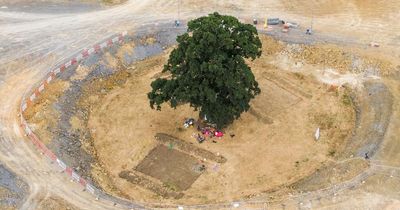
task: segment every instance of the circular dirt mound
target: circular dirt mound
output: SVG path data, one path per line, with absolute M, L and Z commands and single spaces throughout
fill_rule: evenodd
M 352 178 L 367 166 L 364 161 L 357 160 L 353 161 L 337 162 L 337 158 L 363 154 L 366 147 L 360 136 L 351 132 L 355 121 L 353 95 L 347 88 L 320 84 L 314 76 L 319 70 L 315 67 L 321 62 L 333 68 L 337 65 L 342 73 L 348 70 L 348 54 L 328 46 L 299 46 L 287 45 L 267 37 L 262 37 L 264 46 L 262 58 L 249 63 L 263 92 L 251 102 L 251 109 L 226 129 L 224 138 L 210 139 L 200 145 L 192 136 L 198 130 L 183 127 L 184 118 L 199 116 L 189 106 L 183 105 L 174 110 L 165 105 L 160 112 L 150 109 L 146 94 L 150 89 L 150 82 L 156 78 L 166 76 L 161 71 L 170 51 L 167 46 L 173 43 L 176 34 L 139 35 L 124 45 L 89 59 L 53 82 L 36 103 L 25 115 L 35 133 L 60 157 L 86 178 L 108 193 L 144 202 L 181 203 L 211 203 L 252 197 L 267 192 L 285 189 L 285 187 L 313 190 Z M 321 128 L 321 138 L 317 141 L 313 138 L 316 128 Z M 328 171 L 336 164 L 340 173 Z M 333 56 L 336 62 L 325 62 Z M 336 79 L 323 77 L 324 82 Z M 363 123 L 359 115 L 357 111 L 357 121 Z M 319 52 L 322 57 L 314 60 Z
M 187 104 L 174 109 L 164 105 L 161 112 L 150 109 L 146 93 L 150 91 L 150 84 L 153 79 L 162 76 L 161 71 L 169 53 L 164 54 L 135 64 L 133 71 L 127 70 L 130 75 L 122 86 L 100 96 L 95 96 L 96 88 L 89 88 L 86 102 L 91 105 L 88 125 L 98 157 L 104 168 L 113 179 L 113 184 L 124 193 L 135 199 L 141 198 L 145 201 L 155 201 L 159 199 L 154 193 L 164 198 L 180 198 L 181 202 L 203 203 L 231 200 L 259 193 L 292 183 L 312 173 L 324 163 L 333 157 L 343 143 L 354 122 L 351 106 L 346 106 L 340 99 L 340 92 L 332 91 L 310 78 L 300 74 L 288 73 L 269 64 L 266 55 L 250 65 L 259 83 L 262 93 L 252 101 L 252 108 L 226 129 L 224 137 L 219 139 L 214 138 L 200 144 L 191 136 L 198 131 L 194 128 L 184 129 L 183 124 L 185 118 L 199 116 Z M 223 157 L 228 161 L 222 163 L 193 151 L 201 149 Z M 323 130 L 321 140 L 315 141 L 313 135 L 318 126 Z M 196 173 L 196 165 L 204 165 L 206 170 Z M 158 138 L 154 137 L 157 133 L 169 134 Z M 264 44 L 268 46 L 268 41 L 264 39 Z

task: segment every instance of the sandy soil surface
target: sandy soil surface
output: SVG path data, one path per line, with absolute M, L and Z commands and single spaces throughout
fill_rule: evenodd
M 24 137 L 19 134 L 15 110 L 21 95 L 35 83 L 57 62 L 68 57 L 73 53 L 98 41 L 117 31 L 135 28 L 142 24 L 169 21 L 178 17 L 185 18 L 200 15 L 201 11 L 208 12 L 216 10 L 251 18 L 256 15 L 273 17 L 274 16 L 295 21 L 306 27 L 311 23 L 310 10 L 317 14 L 324 1 L 311 1 L 320 6 L 301 7 L 302 5 L 289 9 L 280 1 L 239 1 L 219 2 L 203 1 L 200 11 L 198 1 L 184 1 L 179 17 L 177 11 L 176 2 L 152 1 L 131 1 L 125 5 L 107 10 L 76 15 L 41 14 L 17 13 L 7 12 L 7 8 L 0 8 L 0 23 L 2 28 L 0 36 L 0 60 L 1 66 L 0 70 L 1 119 L 1 134 L 2 140 L 0 157 L 2 161 L 19 175 L 24 177 L 30 185 L 31 191 L 22 208 L 27 209 L 35 209 L 40 199 L 38 191 L 49 192 L 60 196 L 82 208 L 92 207 L 98 209 L 108 209 L 121 208 L 103 200 L 96 201 L 76 185 L 71 183 L 53 169 L 49 163 L 38 154 L 29 142 L 21 141 Z M 310 208 L 325 207 L 330 209 L 341 208 L 380 209 L 386 207 L 396 209 L 399 198 L 380 190 L 375 186 L 380 186 L 389 191 L 396 189 L 396 174 L 398 170 L 398 144 L 399 110 L 398 106 L 399 74 L 398 60 L 400 40 L 398 35 L 400 30 L 398 7 L 398 1 L 385 0 L 380 2 L 350 1 L 342 7 L 344 1 L 336 1 L 328 6 L 334 8 L 339 5 L 341 9 L 335 9 L 336 13 L 314 15 L 313 26 L 316 33 L 335 36 L 339 42 L 350 47 L 355 45 L 365 46 L 373 40 L 381 44 L 380 48 L 363 49 L 373 55 L 380 55 L 394 60 L 394 67 L 383 81 L 393 95 L 393 113 L 381 148 L 372 162 L 378 172 L 383 173 L 377 181 L 364 183 L 370 188 L 367 194 L 364 187 L 356 191 L 346 190 L 334 197 L 335 190 L 329 192 L 328 196 L 320 192 L 321 199 L 308 195 L 300 196 L 298 200 L 290 196 L 285 205 L 277 203 L 276 208 Z M 331 82 L 359 81 L 358 75 L 336 75 L 327 71 L 324 78 Z M 281 35 L 282 38 L 295 38 L 290 35 Z M 82 36 L 75 36 L 78 32 Z M 223 6 L 228 4 L 229 8 Z

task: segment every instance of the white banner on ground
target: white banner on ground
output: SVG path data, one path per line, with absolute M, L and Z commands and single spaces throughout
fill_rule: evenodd
M 320 128 L 317 128 L 317 129 L 314 136 L 315 138 L 315 140 L 319 140 L 320 136 Z

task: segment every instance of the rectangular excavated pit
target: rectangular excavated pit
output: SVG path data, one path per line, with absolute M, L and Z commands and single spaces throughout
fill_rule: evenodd
M 159 180 L 169 187 L 175 188 L 175 190 L 180 191 L 188 189 L 196 180 L 202 173 L 195 169 L 199 166 L 199 160 L 192 156 L 178 150 L 173 149 L 168 147 L 164 145 L 159 145 L 149 152 L 149 153 L 137 166 L 135 170 Z

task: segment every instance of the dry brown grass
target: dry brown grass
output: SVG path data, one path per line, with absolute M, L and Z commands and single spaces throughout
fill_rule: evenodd
M 350 72 L 355 73 L 359 73 L 371 70 L 376 71 L 379 75 L 386 76 L 395 69 L 393 63 L 388 60 L 384 58 L 377 58 L 376 55 L 371 55 L 354 50 L 350 50 L 340 46 L 328 44 L 329 45 L 292 45 L 295 47 L 287 48 L 284 53 L 289 55 L 289 56 L 297 61 L 304 62 L 308 64 L 321 66 L 325 68 L 331 68 L 336 70 L 342 73 Z
M 341 124 L 340 130 L 348 132 L 352 126 L 352 110 L 345 107 L 335 94 L 327 94 L 325 88 L 320 88 L 319 84 L 308 77 L 299 77 L 275 68 L 269 68 L 268 59 L 274 58 L 263 55 L 263 61 L 257 61 L 251 64 L 257 79 L 263 92 L 251 103 L 255 110 L 251 113 L 244 113 L 242 117 L 225 130 L 226 134 L 235 134 L 234 139 L 227 135 L 216 144 L 209 142 L 199 145 L 190 136 L 194 131 L 190 129 L 181 129 L 184 117 L 196 117 L 197 113 L 184 104 L 175 110 L 165 105 L 160 113 L 150 109 L 146 94 L 150 89 L 149 85 L 154 77 L 158 77 L 167 58 L 167 53 L 137 63 L 129 70 L 131 74 L 124 85 L 109 91 L 102 97 L 98 97 L 91 105 L 92 113 L 89 120 L 89 128 L 97 131 L 92 133 L 97 154 L 105 169 L 113 179 L 116 187 L 129 196 L 144 201 L 171 202 L 157 197 L 152 193 L 118 178 L 118 174 L 123 170 L 135 167 L 157 144 L 153 136 L 159 132 L 167 133 L 200 147 L 222 155 L 229 160 L 219 167 L 218 171 L 211 170 L 212 165 L 207 166 L 211 168 L 196 181 L 181 200 L 185 203 L 237 199 L 245 195 L 249 195 L 279 186 L 284 183 L 291 183 L 311 173 L 325 161 L 331 158 L 329 154 L 330 148 L 335 147 L 335 141 L 340 137 L 329 135 L 336 129 L 335 125 Z M 322 134 L 321 141 L 317 143 L 313 139 L 313 133 L 320 122 L 314 122 L 308 117 L 308 113 L 318 113 L 335 116 L 344 120 L 331 123 Z M 262 37 L 266 47 L 264 52 L 270 56 L 278 52 L 283 48 L 280 43 L 268 38 Z M 279 80 L 270 81 L 265 79 L 265 74 L 274 74 Z M 300 90 L 310 90 L 311 98 L 304 98 Z M 269 117 L 273 119 L 273 124 L 265 123 L 264 117 Z M 107 81 L 97 81 L 103 83 Z

